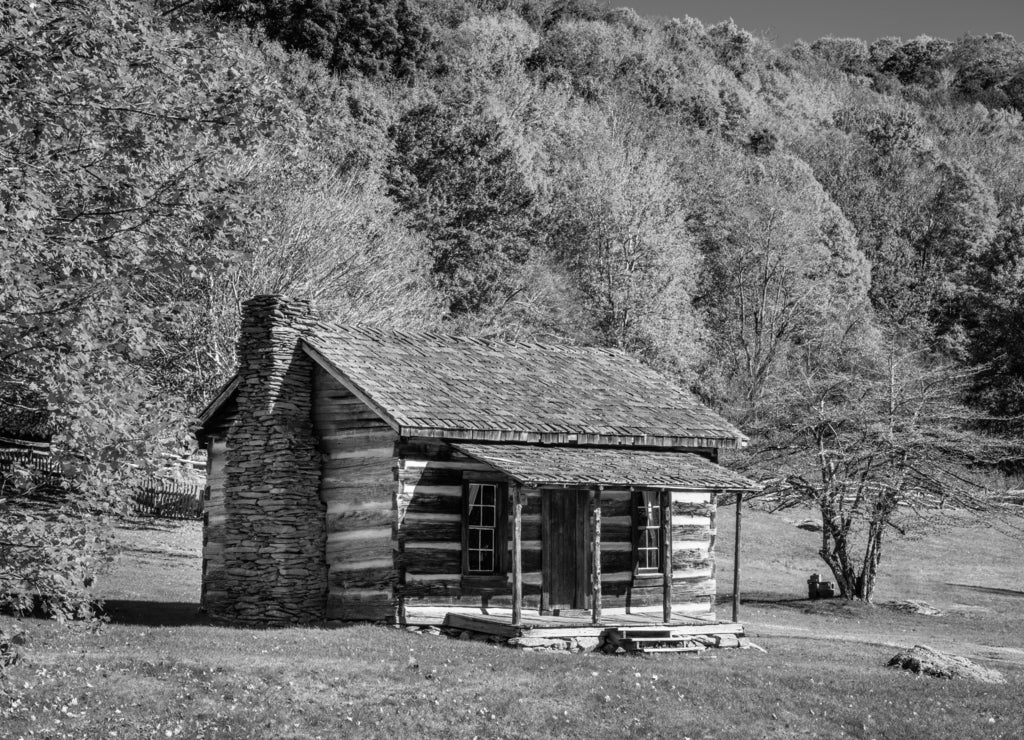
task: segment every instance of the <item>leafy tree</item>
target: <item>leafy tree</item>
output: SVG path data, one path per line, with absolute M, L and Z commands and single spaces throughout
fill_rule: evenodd
M 0 7 L 0 77 L 6 84 L 0 103 L 0 196 L 0 384 L 41 399 L 54 424 L 53 457 L 64 473 L 59 508 L 41 511 L 26 506 L 38 484 L 30 478 L 8 476 L 0 505 L 6 523 L 0 557 L 0 595 L 21 600 L 34 589 L 51 610 L 74 613 L 88 597 L 84 576 L 103 556 L 105 517 L 122 507 L 130 480 L 158 463 L 163 452 L 188 449 L 188 414 L 216 382 L 209 331 L 190 332 L 211 309 L 208 290 L 215 277 L 246 253 L 238 247 L 252 218 L 252 158 L 283 151 L 285 162 L 314 158 L 318 167 L 340 167 L 351 161 L 349 146 L 360 125 L 339 126 L 339 114 L 304 110 L 292 95 L 314 101 L 316 71 L 289 62 L 279 49 L 262 54 L 231 35 L 173 22 L 130 0 L 114 0 L 99 6 L 83 2 L 17 2 Z
M 956 71 L 953 87 L 969 100 L 981 102 L 991 107 L 1006 106 L 1010 102 L 1001 87 L 1016 75 L 1024 64 L 1024 49 L 1012 36 L 1002 33 L 981 35 L 968 35 L 956 41 L 950 58 Z
M 904 43 L 892 51 L 882 63 L 879 68 L 882 73 L 895 76 L 905 85 L 915 84 L 934 88 L 944 82 L 944 73 L 953 47 L 952 43 L 942 39 L 934 39 L 923 35 Z
M 938 169 L 940 184 L 928 207 L 929 227 L 915 246 L 917 258 L 915 292 L 929 298 L 929 309 L 936 333 L 949 335 L 962 328 L 962 316 L 973 289 L 975 266 L 983 254 L 987 252 L 998 227 L 997 206 L 990 188 L 974 173 L 956 163 L 943 163 Z
M 699 259 L 687 230 L 667 164 L 652 150 L 611 126 L 590 129 L 574 148 L 562 156 L 564 163 L 554 175 L 550 209 L 545 226 L 547 245 L 575 291 L 582 323 L 591 327 L 588 340 L 638 354 L 652 363 L 690 377 L 697 358 L 697 324 L 691 305 Z
M 998 231 L 989 246 L 972 266 L 971 293 L 964 297 L 964 310 L 961 318 L 969 345 L 969 357 L 972 365 L 981 368 L 973 378 L 972 398 L 991 414 L 1015 417 L 1012 429 L 1019 430 L 1024 412 L 1024 354 L 1019 350 L 1024 344 L 1024 211 L 1018 206 L 1006 210 L 1000 217 Z
M 282 43 L 286 48 L 305 52 L 340 74 L 356 72 L 369 76 L 411 77 L 426 60 L 430 49 L 430 32 L 416 9 L 406 0 L 252 0 L 240 3 L 229 0 L 210 0 L 208 6 L 211 11 L 228 19 L 237 19 L 264 29 L 269 37 Z
M 869 67 L 869 54 L 867 45 L 862 39 L 826 37 L 813 42 L 810 46 L 811 51 L 830 65 L 848 74 L 866 74 Z
M 876 69 L 880 69 L 888 59 L 902 44 L 902 39 L 898 37 L 884 37 L 876 40 L 869 45 L 868 50 L 870 60 L 872 64 Z
M 731 404 L 734 416 L 752 424 L 759 415 L 764 395 L 786 381 L 788 358 L 794 349 L 862 303 L 866 297 L 868 265 L 861 254 L 848 221 L 821 188 L 806 165 L 791 156 L 775 154 L 755 161 L 740 161 L 733 165 L 727 199 L 714 192 L 694 196 L 709 202 L 691 201 L 690 208 L 705 262 L 699 299 L 711 337 L 711 356 L 715 359 L 708 379 Z
M 432 263 L 431 272 L 447 303 L 452 316 L 477 313 L 510 300 L 521 288 L 519 270 L 528 257 L 534 229 L 535 195 L 527 176 L 527 168 L 501 121 L 483 105 L 449 106 L 431 103 L 418 106 L 404 114 L 389 130 L 394 147 L 386 172 L 388 192 L 408 215 L 412 226 L 427 236 Z

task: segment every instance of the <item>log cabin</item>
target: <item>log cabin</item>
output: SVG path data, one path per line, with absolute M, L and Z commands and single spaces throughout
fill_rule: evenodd
M 241 624 L 337 623 L 366 619 L 403 624 L 438 624 L 454 615 L 503 614 L 515 625 L 527 613 L 604 620 L 620 615 L 650 614 L 666 623 L 676 614 L 713 619 L 716 589 L 714 544 L 717 495 L 757 489 L 754 483 L 718 464 L 719 449 L 744 446 L 745 435 L 676 385 L 623 352 L 603 348 L 516 343 L 338 325 L 316 318 L 307 302 L 260 295 L 244 304 L 238 351 L 238 372 L 201 413 L 197 437 L 209 454 L 203 537 L 202 604 L 213 620 Z

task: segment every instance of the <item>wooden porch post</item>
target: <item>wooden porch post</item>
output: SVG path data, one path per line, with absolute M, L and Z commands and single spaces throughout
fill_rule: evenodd
M 602 606 L 601 563 L 601 487 L 597 486 L 590 494 L 591 506 L 591 546 L 592 568 L 592 622 L 596 625 L 600 623 Z
M 743 491 L 737 491 L 736 496 L 734 559 L 733 594 L 732 615 L 732 622 L 739 622 L 740 602 L 740 549 L 741 527 L 741 513 L 743 498 Z
M 663 566 L 663 620 L 666 624 L 671 622 L 672 616 L 672 545 L 671 530 L 672 516 L 671 491 L 662 489 L 660 498 L 661 518 L 661 558 Z
M 513 497 L 513 551 L 512 574 L 513 585 L 512 604 L 512 625 L 519 627 L 522 622 L 522 502 L 521 487 L 518 482 L 514 484 Z

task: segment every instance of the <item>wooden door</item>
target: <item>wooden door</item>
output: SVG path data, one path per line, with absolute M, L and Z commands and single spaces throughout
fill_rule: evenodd
M 541 612 L 552 614 L 562 614 L 590 609 L 590 563 L 588 495 L 586 491 L 566 490 L 544 490 L 542 494 L 543 543 L 542 592 Z

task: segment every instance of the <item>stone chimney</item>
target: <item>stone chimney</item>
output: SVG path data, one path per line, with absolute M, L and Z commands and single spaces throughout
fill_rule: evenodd
M 311 417 L 312 360 L 301 350 L 300 338 L 316 322 L 307 301 L 275 296 L 257 296 L 244 303 L 237 351 L 239 380 L 237 418 L 226 436 L 224 563 L 225 597 L 209 610 L 212 619 L 234 623 L 282 625 L 319 622 L 325 618 L 327 583 L 325 559 L 325 508 L 319 496 L 321 464 Z

